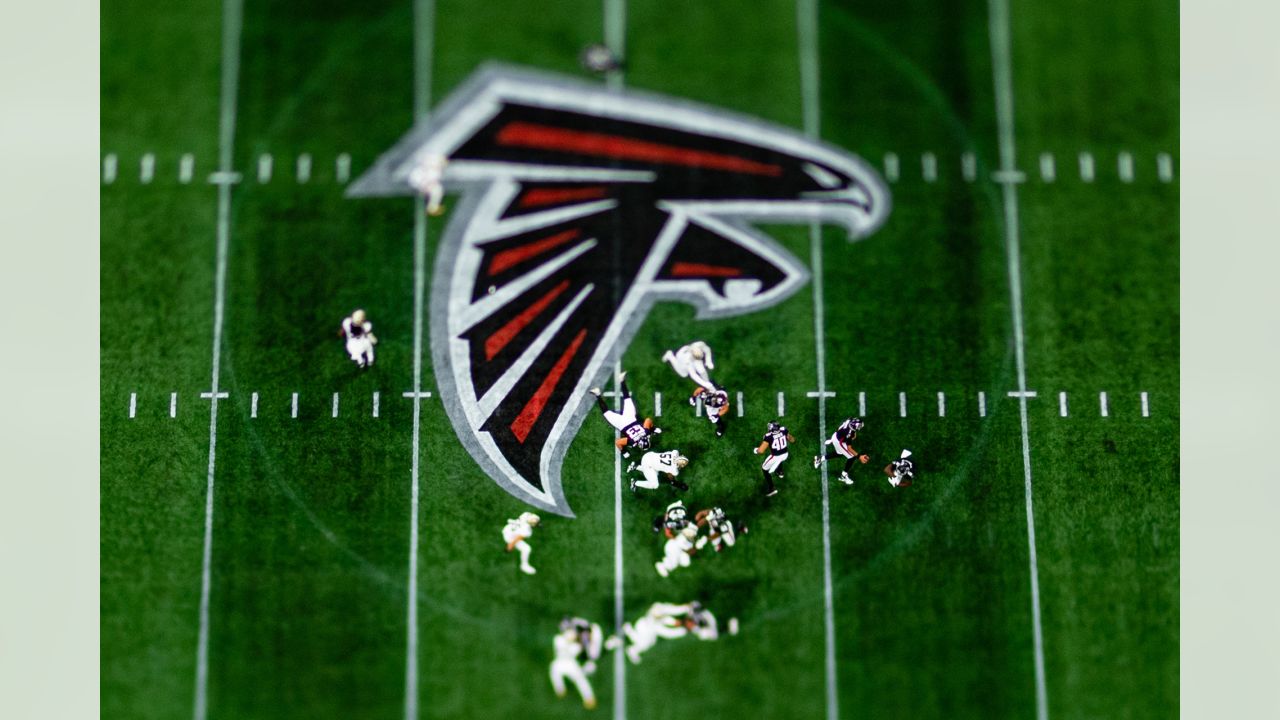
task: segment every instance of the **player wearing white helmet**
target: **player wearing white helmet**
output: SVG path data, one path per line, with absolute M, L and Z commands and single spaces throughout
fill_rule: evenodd
M 593 640 L 594 644 L 595 659 L 599 657 L 601 632 L 599 626 L 577 618 L 565 618 L 560 625 L 560 631 L 553 640 L 554 657 L 549 669 L 550 680 L 557 697 L 563 698 L 566 694 L 565 678 L 569 679 L 580 693 L 585 709 L 595 709 L 597 702 L 587 676 L 595 672 L 595 663 L 591 653 Z M 579 655 L 587 654 L 587 661 L 584 665 L 579 662 Z M 583 624 L 586 628 L 584 634 Z
M 364 310 L 358 308 L 348 317 L 343 319 L 339 333 L 339 337 L 344 337 L 346 350 L 353 361 L 361 368 L 366 368 L 372 365 L 374 361 L 374 347 L 378 341 L 376 337 L 372 332 L 372 323 L 368 321 Z
M 889 483 L 895 487 L 903 487 L 910 486 L 914 479 L 915 465 L 909 458 L 913 455 L 909 450 L 903 449 L 899 459 L 893 461 L 885 467 L 884 471 L 888 478 Z
M 702 388 L 708 391 L 716 390 L 716 386 L 709 377 L 708 371 L 715 368 L 710 347 L 705 342 L 698 340 L 681 347 L 675 351 L 667 350 L 661 358 L 663 362 L 668 362 L 680 377 L 691 379 Z
M 628 474 L 637 468 L 646 479 L 642 480 L 630 479 L 630 489 L 634 492 L 637 488 L 650 489 L 656 489 L 662 479 L 680 490 L 685 491 L 689 489 L 688 485 L 677 478 L 680 471 L 688 465 L 689 459 L 681 454 L 678 449 L 664 452 L 649 451 L 645 453 L 639 463 L 631 462 L 627 469 Z
M 695 517 L 695 524 L 699 527 L 707 527 L 708 536 L 697 539 L 696 549 L 701 549 L 709 540 L 716 552 L 721 552 L 722 546 L 731 547 L 737 542 L 733 524 L 727 517 L 722 509 L 717 506 L 699 511 Z
M 654 519 L 652 528 L 655 533 L 662 532 L 667 539 L 675 538 L 678 533 L 688 525 L 690 521 L 688 517 L 687 510 L 682 500 L 676 500 L 668 505 L 663 514 Z
M 417 165 L 411 170 L 408 178 L 409 184 L 423 196 L 427 214 L 433 217 L 440 216 L 445 211 L 442 202 L 444 193 L 443 184 L 443 174 L 448 162 L 446 157 L 436 154 L 428 154 L 421 157 Z
M 655 568 L 660 576 L 667 577 L 669 573 L 679 567 L 688 567 L 691 563 L 691 556 L 696 550 L 696 544 L 698 537 L 698 529 L 696 525 L 690 524 L 681 529 L 672 539 L 667 540 L 664 546 L 664 555 L 663 559 L 655 563 Z
M 526 541 L 540 521 L 539 516 L 531 512 L 524 512 L 517 518 L 508 520 L 502 531 L 502 537 L 506 544 L 506 551 L 510 553 L 513 549 L 519 551 L 520 563 L 519 569 L 526 574 L 535 574 L 536 570 L 528 562 L 532 547 Z
M 850 484 L 854 482 L 849 473 L 855 460 L 864 464 L 869 461 L 869 455 L 861 454 L 850 445 L 864 425 L 863 421 L 857 417 L 849 417 L 839 425 L 833 435 L 823 444 L 832 446 L 832 450 L 823 455 L 814 455 L 813 464 L 816 470 L 824 461 L 844 457 L 846 461 L 838 479 L 845 484 Z
M 761 466 L 766 485 L 766 497 L 773 496 L 778 492 L 774 482 L 774 474 L 780 480 L 783 476 L 781 465 L 789 456 L 789 444 L 796 440 L 788 431 L 787 428 L 776 421 L 770 421 L 767 426 L 766 431 L 760 444 L 753 452 L 758 455 L 767 451 L 768 456 Z

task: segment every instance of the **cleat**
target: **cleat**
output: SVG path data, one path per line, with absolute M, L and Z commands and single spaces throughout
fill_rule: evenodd
M 813 465 L 814 469 L 818 469 L 824 460 L 823 456 L 817 455 L 813 457 Z
M 625 382 L 627 374 L 626 370 L 619 373 L 618 380 L 620 384 L 624 382 Z
M 661 562 L 655 562 L 655 568 L 659 575 L 664 578 L 668 577 L 668 571 L 665 567 Z
M 588 391 L 593 395 L 598 398 L 602 395 L 602 390 L 598 387 L 593 387 Z
M 670 350 L 665 351 L 660 360 L 667 363 L 674 363 L 675 358 L 674 353 Z
M 771 491 L 767 493 L 766 492 L 766 497 L 771 497 L 777 494 L 778 490 L 776 488 Z
M 841 473 L 838 479 L 843 483 L 848 485 L 852 485 L 855 481 L 845 472 L 841 472 Z
M 652 434 L 660 434 L 664 431 L 660 428 L 656 427 L 651 430 Z
M 520 570 L 526 574 L 531 575 L 536 574 L 536 569 L 531 566 L 521 566 Z
M 629 485 L 629 489 L 634 493 L 636 490 L 636 483 L 637 483 L 636 479 L 632 478 L 630 481 Z
M 628 466 L 626 470 L 627 474 L 631 472 L 635 469 L 636 465 L 635 461 L 631 461 Z

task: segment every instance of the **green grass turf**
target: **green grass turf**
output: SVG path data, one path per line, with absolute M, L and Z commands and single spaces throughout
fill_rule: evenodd
M 280 3 L 245 7 L 235 156 L 245 181 L 234 189 L 221 381 L 214 530 L 210 706 L 213 717 L 400 717 L 403 703 L 410 501 L 412 348 L 412 203 L 342 199 L 332 161 L 347 152 L 357 174 L 412 122 L 414 17 L 409 3 Z M 902 159 L 890 223 L 858 244 L 823 233 L 829 429 L 867 392 L 866 449 L 877 458 L 852 487 L 830 485 L 839 698 L 843 717 L 1022 717 L 1034 713 L 1030 595 L 1018 403 L 1003 394 L 1016 385 L 1001 204 L 995 186 L 960 179 L 959 154 L 972 151 L 984 176 L 997 161 L 986 4 L 919 1 L 896 5 L 821 4 L 822 137 L 879 163 L 887 151 Z M 1092 1 L 1056 8 L 1012 7 L 1018 142 L 1028 181 L 1020 190 L 1029 387 L 1041 393 L 1029 406 L 1047 672 L 1051 717 L 1166 717 L 1177 712 L 1177 194 L 1154 179 L 1154 154 L 1176 149 L 1176 9 L 1148 2 L 1130 10 Z M 221 9 L 211 2 L 157 10 L 114 1 L 103 12 L 103 151 L 120 155 L 120 179 L 103 190 L 102 696 L 104 717 L 186 717 L 192 704 L 208 431 L 208 390 L 216 194 L 210 185 L 175 183 L 178 155 L 195 153 L 198 179 L 216 163 Z M 679 304 L 655 307 L 624 358 L 643 410 L 663 391 L 665 441 L 693 456 L 687 504 L 720 503 L 752 527 L 737 548 L 661 580 L 652 569 L 661 547 L 647 527 L 671 494 L 624 495 L 626 616 L 634 620 L 652 601 L 703 598 L 723 622 L 739 616 L 743 635 L 716 643 L 662 642 L 625 676 L 629 716 L 823 717 L 824 663 L 820 476 L 805 463 L 818 443 L 813 293 L 809 286 L 768 313 L 704 323 Z M 418 677 L 423 717 L 585 715 L 575 700 L 556 701 L 545 677 L 556 620 L 569 612 L 612 626 L 614 495 L 610 429 L 592 414 L 565 459 L 565 484 L 578 519 L 547 518 L 532 540 L 537 577 L 520 576 L 498 530 L 522 507 L 478 472 L 435 399 L 422 402 Z M 752 8 L 717 0 L 679 9 L 655 1 L 628 4 L 628 83 L 799 127 L 802 121 L 795 6 L 780 1 Z M 577 74 L 577 50 L 600 37 L 601 7 L 445 0 L 437 8 L 432 90 L 437 99 L 489 58 Z M 733 417 L 722 441 L 680 401 L 687 389 L 657 358 L 694 334 L 716 348 L 719 380 L 747 395 L 746 418 Z M 787 394 L 786 422 L 798 439 L 779 497 L 762 502 L 754 446 L 781 390 Z M 355 305 L 367 307 L 382 341 L 375 371 L 357 374 L 332 333 Z M 877 470 L 904 445 L 918 452 L 923 478 L 914 488 L 891 490 Z M 768 229 L 803 262 L 811 258 L 806 227 Z M 1073 170 L 1077 150 L 1097 153 L 1099 182 L 1080 184 Z M 1040 184 L 1033 165 L 1038 151 L 1057 153 L 1059 181 Z M 593 679 L 605 715 L 614 701 L 611 657 Z M 1115 180 L 1115 154 L 1129 149 L 1139 164 L 1133 185 Z M 150 150 L 160 159 L 155 182 L 139 185 L 136 159 Z M 309 184 L 294 182 L 293 159 L 305 151 L 316 161 Z M 938 182 L 920 181 L 919 153 L 938 155 Z M 277 159 L 269 184 L 254 177 L 260 153 Z M 1111 391 L 1111 418 L 1097 417 L 1096 391 Z M 1057 417 L 1056 391 L 1071 392 L 1072 417 Z M 1137 392 L 1151 392 L 1152 418 L 1138 416 Z M 170 391 L 181 393 L 177 420 L 166 416 Z M 137 391 L 140 415 L 127 419 L 128 393 Z M 908 417 L 897 417 L 897 392 L 908 392 Z M 947 393 L 947 418 L 936 417 L 936 392 Z M 977 417 L 976 392 L 987 393 L 988 417 Z M 372 392 L 381 392 L 380 418 L 369 417 Z M 299 418 L 289 418 L 290 393 L 300 392 Z M 330 418 L 331 393 L 341 393 L 340 418 Z M 428 264 L 441 226 L 430 222 Z

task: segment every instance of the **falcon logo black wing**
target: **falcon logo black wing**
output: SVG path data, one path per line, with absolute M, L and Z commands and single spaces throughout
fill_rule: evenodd
M 808 281 L 807 269 L 751 223 L 822 222 L 843 225 L 853 239 L 873 232 L 887 217 L 890 195 L 880 178 L 860 159 L 795 132 L 700 106 L 648 94 L 608 91 L 597 85 L 512 68 L 486 67 L 455 91 L 431 120 L 413 129 L 348 190 L 349 196 L 412 195 L 408 175 L 425 157 L 446 156 L 445 187 L 462 194 L 438 250 L 431 293 L 431 346 L 440 395 L 460 439 L 487 473 L 510 493 L 544 510 L 572 516 L 559 479 L 564 452 L 591 407 L 586 389 L 604 382 L 654 302 L 672 298 L 693 304 L 702 318 L 753 312 L 781 301 Z

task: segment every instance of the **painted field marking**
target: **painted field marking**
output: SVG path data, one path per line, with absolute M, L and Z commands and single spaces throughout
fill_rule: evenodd
M 228 187 L 239 183 L 242 179 L 241 174 L 233 171 L 219 170 L 209 175 L 208 182 L 215 185 Z
M 921 158 L 922 170 L 922 175 L 924 180 L 929 183 L 935 182 L 937 177 L 937 158 L 933 153 L 929 152 L 923 154 Z
M 1148 393 L 1144 391 L 1140 393 L 1141 409 L 1142 417 L 1149 417 L 1149 412 Z
M 339 417 L 339 393 L 335 392 L 332 396 L 332 404 L 331 417 L 335 418 Z
M 976 158 L 972 152 L 964 152 L 961 157 L 962 173 L 964 180 L 968 182 L 973 182 L 976 178 Z
M 351 160 L 350 155 L 346 153 L 338 154 L 335 164 L 335 177 L 338 183 L 345 183 L 349 180 L 351 165 Z
M 785 415 L 785 397 L 783 392 L 777 392 L 777 414 L 780 418 Z
M 1087 152 L 1083 152 L 1078 155 L 1079 169 L 1081 180 L 1087 183 L 1093 183 L 1095 175 L 1095 165 L 1093 156 Z
M 832 398 L 836 397 L 836 393 L 828 391 L 810 391 L 806 393 L 806 397 L 813 398 Z
M 115 181 L 117 173 L 118 157 L 114 154 L 107 154 L 103 160 L 103 165 L 102 176 L 104 184 L 110 184 Z
M 858 394 L 859 416 L 866 416 L 866 395 L 865 391 L 860 391 Z
M 1125 183 L 1131 183 L 1134 179 L 1134 163 L 1132 155 L 1128 152 L 1122 152 L 1118 154 L 1117 163 L 1117 169 L 1120 180 Z
M 1015 398 L 1033 398 L 1037 397 L 1037 393 L 1033 391 L 1020 390 L 1022 391 L 1009 391 L 1007 396 Z
M 401 394 L 404 398 L 418 399 L 424 399 L 433 397 L 430 391 L 408 391 Z
M 654 392 L 654 417 L 661 417 L 662 413 L 662 401 L 660 392 Z
M 1107 393 L 1104 391 L 1099 393 L 1100 415 L 1105 418 L 1109 416 Z
M 1056 178 L 1056 165 L 1054 156 L 1050 153 L 1045 152 L 1039 156 L 1039 165 L 1041 180 L 1045 182 L 1054 182 Z
M 298 414 L 298 392 L 293 392 L 291 398 L 291 418 L 297 418 Z
M 986 403 L 985 392 L 980 391 L 978 394 L 978 398 L 979 412 L 980 417 L 986 417 Z
M 181 155 L 179 166 L 179 182 L 183 184 L 188 184 L 192 181 L 194 174 L 194 157 L 191 153 Z
M 701 417 L 703 409 L 703 401 L 701 395 L 697 398 L 696 398 L 694 407 L 695 409 L 695 417 Z
M 1157 157 L 1158 176 L 1161 182 L 1168 183 L 1173 180 L 1173 168 L 1172 159 L 1168 153 L 1159 153 Z
M 1020 184 L 1026 181 L 1026 174 L 1017 170 L 1000 169 L 992 173 L 992 177 L 993 181 L 999 184 Z
M 1037 720 L 1048 720 L 1048 700 L 1045 670 L 1033 501 L 1033 489 L 1028 419 L 1025 344 L 1022 304 L 1022 285 L 1017 188 L 1016 184 L 1003 184 L 1002 197 L 1012 319 L 1014 328 L 1016 365 L 1019 391 L 1019 405 L 1029 566 L 1033 628 L 1033 655 Z M 1014 102 L 1009 0 L 989 0 L 989 30 L 998 131 L 1000 169 L 1011 171 L 1016 168 L 1016 144 L 1014 132 Z
M 142 156 L 140 163 L 140 181 L 144 184 L 149 184 L 154 178 L 156 162 L 154 154 L 147 153 Z
M 202 392 L 199 396 L 203 399 L 226 399 L 229 397 L 229 393 L 225 392 Z
M 1068 401 L 1066 392 L 1059 392 L 1059 403 L 1060 417 L 1068 417 Z
M 737 417 L 744 417 L 744 405 L 743 394 L 740 390 L 736 395 L 737 403 Z
M 136 417 L 136 408 L 137 392 L 130 393 L 129 408 L 129 418 L 132 419 Z
M 257 419 L 258 409 L 259 395 L 257 392 L 253 392 L 251 396 L 251 418 Z
M 945 395 L 942 391 L 937 393 L 938 413 L 938 417 L 945 417 L 946 413 Z
M 898 392 L 899 407 L 899 411 L 900 417 L 906 417 L 907 415 L 906 392 Z
M 305 184 L 310 180 L 312 164 L 312 157 L 308 154 L 304 153 L 297 158 L 296 165 L 296 179 L 298 183 Z
M 259 183 L 266 183 L 271 180 L 273 172 L 273 157 L 269 154 L 263 154 L 258 158 L 257 169 L 257 179 Z
M 178 396 L 176 392 L 175 392 L 170 395 L 169 417 L 174 418 L 176 417 L 177 405 L 177 398 Z
M 890 182 L 896 182 L 899 178 L 899 157 L 894 153 L 891 152 L 884 155 L 884 166 L 886 179 Z
M 372 392 L 372 404 L 371 415 L 374 419 L 379 417 L 380 392 L 377 391 Z

